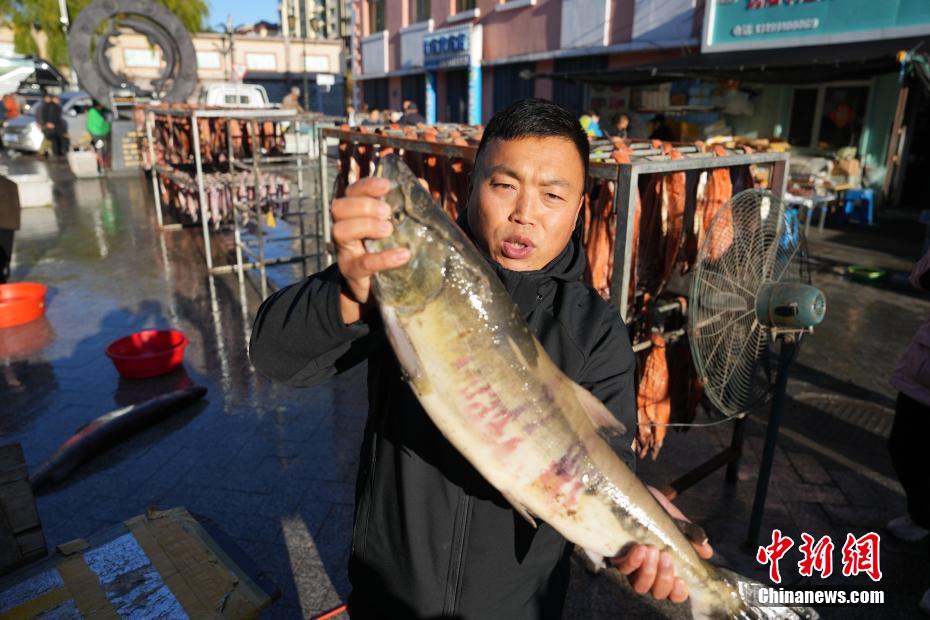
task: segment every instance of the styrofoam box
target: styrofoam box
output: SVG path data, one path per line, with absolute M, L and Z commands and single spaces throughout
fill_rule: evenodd
M 17 194 L 21 208 L 48 206 L 53 204 L 52 182 L 50 178 L 43 174 L 6 174 L 0 176 L 0 191 L 5 195 L 14 188 L 9 185 L 15 185 L 15 190 Z
M 79 178 L 83 178 L 96 177 L 100 176 L 97 164 L 97 158 L 95 153 L 91 151 L 71 151 L 67 153 L 67 159 L 71 170 L 74 175 Z

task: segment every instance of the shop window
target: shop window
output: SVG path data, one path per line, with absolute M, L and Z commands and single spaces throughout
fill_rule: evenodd
M 586 84 L 565 80 L 553 80 L 553 101 L 580 116 L 587 104 L 590 89 Z M 603 70 L 607 68 L 607 55 L 602 55 L 557 59 L 554 64 L 554 73 L 570 75 L 574 73 Z
M 476 8 L 476 0 L 456 0 L 456 13 L 460 13 L 466 11 L 472 10 Z
M 825 88 L 819 135 L 816 143 L 824 143 L 831 148 L 838 148 L 848 146 L 858 146 L 862 130 L 868 95 L 868 86 L 840 86 Z
M 409 23 L 412 24 L 428 20 L 431 16 L 431 0 L 409 0 L 408 9 Z
M 369 109 L 374 109 L 383 110 L 389 107 L 388 78 L 379 78 L 381 79 L 364 80 L 363 87 L 364 102 L 368 105 Z
M 373 34 L 385 30 L 384 0 L 368 0 L 369 26 L 369 34 Z

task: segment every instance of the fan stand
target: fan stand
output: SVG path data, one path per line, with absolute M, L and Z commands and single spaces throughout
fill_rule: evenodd
M 765 443 L 762 454 L 746 544 L 753 549 L 758 545 L 758 537 L 765 505 L 783 409 L 790 366 L 796 357 L 800 346 L 798 337 L 794 334 L 786 334 L 780 337 L 779 361 L 770 414 L 767 426 Z M 727 466 L 725 479 L 727 483 L 734 484 L 738 482 L 738 475 L 744 437 L 746 417 L 735 420 L 730 446 L 662 488 L 661 492 L 671 501 L 686 490 L 709 476 L 723 466 Z
M 784 404 L 790 367 L 798 353 L 800 340 L 793 334 L 782 336 L 779 357 L 779 361 L 770 414 L 767 426 L 764 446 L 761 460 L 748 532 L 747 545 L 753 549 L 758 546 L 758 540 L 768 489 Z

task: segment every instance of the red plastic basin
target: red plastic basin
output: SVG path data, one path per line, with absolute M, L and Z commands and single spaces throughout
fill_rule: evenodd
M 189 341 L 183 332 L 175 330 L 145 330 L 116 340 L 107 347 L 106 354 L 113 362 L 117 370 L 123 377 L 131 379 L 140 379 L 158 376 L 170 372 L 182 363 L 185 349 Z
M 38 283 L 23 282 L 19 283 L 0 284 L 0 328 L 12 327 L 30 322 L 39 318 L 44 314 L 45 302 L 45 296 L 47 292 L 47 286 Z

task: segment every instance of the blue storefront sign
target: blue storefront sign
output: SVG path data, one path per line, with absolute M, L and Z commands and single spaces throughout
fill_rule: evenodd
M 469 72 L 468 83 L 468 124 L 481 124 L 482 110 L 481 62 L 482 56 L 482 26 L 466 25 L 443 29 L 424 35 L 423 44 L 424 66 L 427 70 L 426 89 L 426 121 L 431 124 L 437 122 L 436 111 L 436 70 L 441 69 L 467 67 Z
M 841 43 L 868 40 L 924 36 L 930 34 L 930 0 L 707 0 L 701 52 L 727 51 Z
M 428 69 L 469 66 L 473 26 L 469 24 L 462 26 L 442 29 L 425 35 L 423 39 L 424 66 Z

